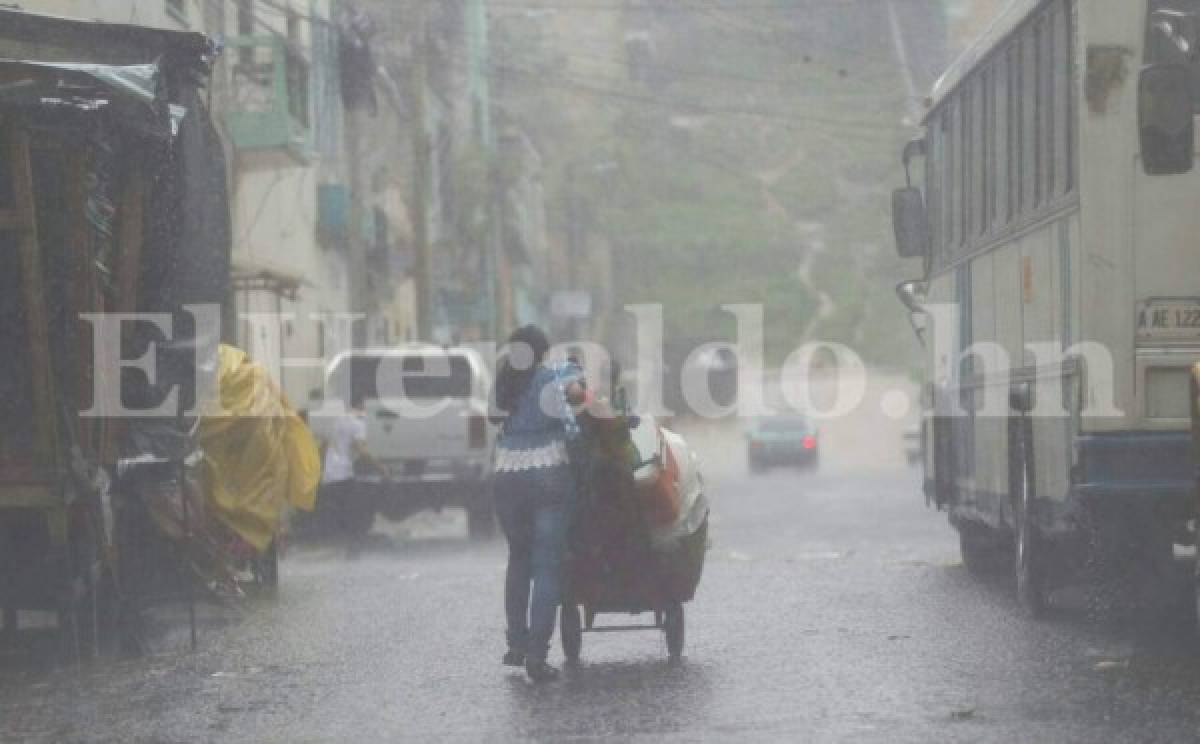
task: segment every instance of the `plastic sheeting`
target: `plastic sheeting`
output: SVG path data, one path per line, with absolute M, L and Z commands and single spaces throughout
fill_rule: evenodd
M 157 64 L 119 65 L 72 64 L 8 59 L 0 59 L 0 70 L 7 82 L 0 84 L 0 106 L 26 110 L 36 126 L 56 129 L 100 115 L 130 131 L 167 143 L 176 136 L 180 122 L 187 110 L 159 96 L 165 90 L 164 72 Z M 70 117 L 73 112 L 85 118 Z
M 0 59 L 0 66 L 10 65 L 72 73 L 90 78 L 101 86 L 145 103 L 155 103 L 159 79 L 159 67 L 155 64 L 122 65 L 73 64 L 69 63 L 50 63 L 22 60 Z
M 641 497 L 652 502 L 648 509 L 651 542 L 656 551 L 669 551 L 675 549 L 683 539 L 697 531 L 708 515 L 709 507 L 697 455 L 680 435 L 659 425 L 653 417 L 645 416 L 631 432 L 631 438 L 639 459 L 634 475 Z M 669 504 L 664 504 L 664 490 L 669 490 Z
M 267 549 L 277 533 L 284 508 L 290 506 L 308 511 L 313 509 L 320 476 L 319 450 L 311 432 L 290 406 L 263 366 L 249 360 L 245 352 L 223 344 L 219 350 L 218 390 L 221 410 L 212 410 L 198 421 L 198 440 L 204 455 L 202 471 L 209 513 L 260 552 Z
M 677 517 L 669 524 L 652 531 L 652 542 L 657 549 L 674 549 L 687 537 L 697 532 L 708 516 L 709 506 L 705 492 L 697 455 L 681 436 L 670 430 L 663 429 L 663 435 L 677 465 L 679 474 L 676 483 L 677 494 L 679 499 L 679 509 Z

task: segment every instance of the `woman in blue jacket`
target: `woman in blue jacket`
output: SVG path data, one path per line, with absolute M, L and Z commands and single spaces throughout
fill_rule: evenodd
M 567 445 L 580 434 L 571 406 L 583 401 L 584 391 L 581 372 L 576 364 L 546 365 L 544 359 L 550 345 L 545 334 L 535 326 L 525 326 L 512 334 L 496 380 L 496 406 L 503 415 L 494 420 L 501 426 L 496 448 L 494 486 L 496 510 L 509 547 L 505 597 L 508 649 L 502 663 L 512 666 L 524 666 L 529 677 L 536 682 L 551 680 L 559 674 L 546 660 L 561 598 L 562 567 L 575 485 Z

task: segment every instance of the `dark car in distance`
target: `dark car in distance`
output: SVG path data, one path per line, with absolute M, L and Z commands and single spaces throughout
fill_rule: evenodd
M 819 463 L 819 438 L 817 430 L 806 416 L 794 414 L 767 417 L 757 420 L 746 432 L 748 466 L 752 472 L 762 472 L 773 466 L 795 466 L 814 471 Z

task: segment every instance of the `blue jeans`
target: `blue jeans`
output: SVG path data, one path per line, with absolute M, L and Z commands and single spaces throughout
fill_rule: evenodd
M 561 599 L 563 559 L 565 555 L 573 479 L 567 465 L 496 474 L 495 480 L 495 507 L 509 547 L 505 594 L 508 645 L 512 649 L 524 653 L 529 659 L 544 660 L 548 652 Z

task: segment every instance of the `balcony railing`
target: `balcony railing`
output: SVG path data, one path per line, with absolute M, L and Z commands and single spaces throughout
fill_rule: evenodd
M 235 148 L 246 150 L 287 148 L 307 157 L 311 149 L 310 104 L 310 65 L 301 53 L 291 47 L 285 39 L 273 36 L 241 36 L 228 39 L 227 44 L 231 50 L 231 102 L 225 116 Z

